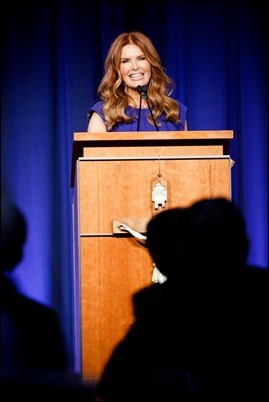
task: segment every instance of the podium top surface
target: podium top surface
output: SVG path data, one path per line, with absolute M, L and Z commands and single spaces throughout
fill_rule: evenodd
M 135 146 L 156 146 L 183 145 L 187 144 L 215 142 L 226 143 L 233 139 L 233 130 L 212 130 L 208 131 L 171 131 L 123 132 L 100 132 L 96 133 L 82 132 L 75 132 L 73 139 L 72 161 L 71 172 L 71 187 L 74 183 L 74 175 L 76 162 L 83 154 L 85 148 L 98 147 L 117 147 L 122 146 L 126 147 Z
M 128 140 L 132 141 L 141 140 L 192 140 L 215 139 L 225 139 L 229 140 L 233 138 L 233 130 L 212 130 L 208 131 L 163 131 L 155 132 L 157 131 L 137 132 L 109 132 L 99 133 L 77 132 L 74 133 L 74 141 L 124 141 Z

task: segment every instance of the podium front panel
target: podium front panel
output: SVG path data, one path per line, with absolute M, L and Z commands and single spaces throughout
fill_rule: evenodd
M 167 181 L 167 201 L 165 207 L 186 206 L 200 198 L 221 196 L 231 198 L 231 161 L 229 157 L 205 157 L 201 159 L 195 158 L 179 159 L 105 160 L 81 158 L 78 162 L 78 181 L 84 184 L 79 186 L 80 233 L 89 234 L 112 233 L 112 223 L 114 219 L 126 217 L 139 218 L 150 218 L 154 212 L 152 198 L 152 181 L 160 173 Z
M 83 381 L 98 381 L 104 365 L 114 347 L 129 328 L 133 320 L 131 299 L 131 295 L 140 288 L 151 284 L 153 267 L 146 249 L 133 238 L 97 237 L 81 237 L 81 275 L 80 279 L 81 305 L 81 347 L 82 369 Z
M 110 157 L 81 157 L 76 162 L 76 175 L 74 217 L 74 229 L 75 237 L 74 257 L 76 274 L 76 286 L 78 294 L 80 329 L 80 345 L 81 373 L 83 381 L 97 381 L 100 377 L 103 367 L 114 347 L 124 335 L 133 321 L 131 298 L 134 292 L 143 287 L 151 284 L 153 265 L 146 248 L 128 233 L 117 235 L 113 232 L 113 222 L 122 220 L 147 221 L 155 214 L 166 208 L 180 206 L 184 207 L 202 198 L 224 197 L 231 199 L 231 160 L 228 155 L 178 156 L 135 156 L 128 157 L 124 156 Z M 167 182 L 167 201 L 164 207 L 159 206 L 156 210 L 152 201 L 152 182 L 160 174 Z

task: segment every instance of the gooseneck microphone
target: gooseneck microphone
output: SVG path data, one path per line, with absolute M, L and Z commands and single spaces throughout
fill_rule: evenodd
M 148 87 L 147 85 L 142 85 L 144 86 L 139 85 L 138 87 L 137 85 L 137 90 L 140 95 L 141 99 L 147 99 L 147 95 Z
M 147 85 L 139 86 L 141 85 L 137 86 L 137 90 L 140 95 L 139 113 L 137 127 L 137 131 L 139 131 L 140 123 L 141 109 L 142 103 L 142 99 L 146 99 L 149 110 L 155 127 L 156 131 L 159 131 L 159 129 L 157 125 L 153 115 L 152 110 L 149 103 L 147 94 L 148 88 L 148 86 Z

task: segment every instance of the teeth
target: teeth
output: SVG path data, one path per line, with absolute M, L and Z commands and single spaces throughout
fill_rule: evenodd
M 144 75 L 142 74 L 131 74 L 130 77 L 134 78 L 141 77 Z

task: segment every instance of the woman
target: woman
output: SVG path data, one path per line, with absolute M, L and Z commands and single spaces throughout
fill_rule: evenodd
M 174 88 L 174 83 L 166 74 L 161 64 L 160 58 L 150 39 L 140 32 L 121 33 L 113 42 L 108 52 L 105 62 L 105 74 L 98 88 L 98 93 L 100 100 L 95 103 L 88 112 L 88 132 L 102 132 L 111 131 L 115 132 L 134 131 L 172 131 L 187 130 L 187 124 L 186 117 L 187 107 L 173 99 L 170 96 Z

